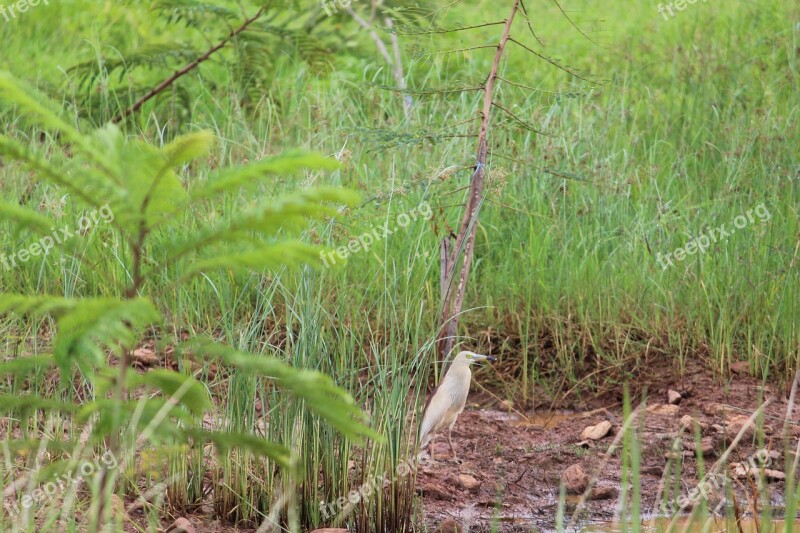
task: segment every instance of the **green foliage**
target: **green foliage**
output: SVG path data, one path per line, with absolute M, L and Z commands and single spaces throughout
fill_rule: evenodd
M 355 405 L 351 397 L 335 385 L 330 377 L 319 372 L 298 370 L 273 357 L 261 357 L 232 350 L 217 344 L 198 344 L 194 349 L 202 355 L 219 359 L 225 364 L 239 369 L 251 375 L 257 375 L 273 379 L 284 389 L 303 399 L 309 409 L 321 417 L 349 438 L 359 441 L 365 435 L 375 439 L 380 438 L 374 431 L 363 432 L 363 426 L 367 421 L 365 414 Z
M 74 65 L 69 70 L 80 88 L 79 112 L 101 122 L 119 114 L 178 69 L 204 57 L 211 47 L 229 38 L 227 45 L 210 53 L 226 67 L 221 71 L 204 65 L 205 60 L 197 67 L 203 82 L 226 88 L 232 83 L 236 85 L 241 105 L 251 108 L 261 102 L 265 93 L 269 93 L 274 78 L 276 63 L 283 57 L 304 62 L 313 70 L 321 72 L 327 69 L 334 41 L 317 35 L 318 9 L 312 10 L 287 2 L 250 2 L 182 0 L 154 0 L 149 2 L 151 16 L 158 19 L 152 22 L 164 28 L 160 35 L 175 33 L 177 26 L 193 35 L 189 42 L 148 41 L 127 50 L 122 43 L 111 43 L 108 52 Z M 197 86 L 190 76 L 175 82 L 162 98 L 156 98 L 154 106 L 146 108 L 166 121 L 170 116 L 182 124 L 192 116 L 193 95 Z M 231 31 L 259 12 L 259 18 L 245 30 L 231 37 Z
M 90 425 L 93 442 L 111 442 L 114 454 L 120 453 L 126 440 L 136 443 L 140 435 L 154 443 L 213 443 L 221 452 L 235 448 L 276 462 L 290 478 L 295 474 L 296 459 L 289 448 L 252 435 L 203 426 L 203 418 L 213 407 L 207 386 L 186 373 L 163 368 L 139 373 L 132 369 L 132 353 L 148 329 L 161 327 L 163 315 L 143 293 L 148 278 L 170 269 L 185 273 L 184 279 L 216 269 L 259 271 L 319 262 L 319 249 L 292 237 L 304 230 L 309 221 L 336 216 L 339 206 L 356 203 L 358 196 L 337 188 L 308 189 L 276 199 L 264 199 L 218 223 L 202 220 L 191 230 L 175 222 L 199 202 L 246 190 L 268 177 L 309 169 L 331 169 L 337 165 L 317 154 L 296 152 L 266 159 L 247 166 L 224 168 L 206 182 L 183 181 L 174 169 L 190 166 L 213 147 L 215 137 L 205 130 L 180 136 L 161 148 L 125 135 L 112 124 L 85 135 L 57 114 L 56 106 L 6 73 L 0 73 L 0 96 L 3 104 L 15 106 L 32 123 L 49 130 L 71 153 L 46 159 L 7 136 L 0 136 L 0 157 L 29 167 L 37 179 L 71 194 L 87 208 L 100 208 L 111 234 L 126 250 L 118 256 L 125 261 L 125 286 L 117 282 L 115 297 L 65 297 L 17 294 L 0 294 L 0 315 L 11 314 L 28 321 L 50 317 L 56 324 L 51 354 L 20 358 L 0 364 L 0 374 L 22 378 L 57 364 L 65 390 L 77 369 L 88 384 L 91 397 L 81 404 L 31 392 L 25 396 L 2 395 L 0 404 L 4 413 L 77 412 L 76 421 Z M 219 357 L 225 364 L 272 379 L 276 386 L 303 401 L 314 414 L 349 439 L 377 436 L 352 398 L 324 374 L 292 367 L 274 357 L 243 353 L 213 344 L 198 345 L 199 355 Z M 48 234 L 56 224 L 30 207 L 0 203 L 0 222 L 13 228 L 19 236 Z M 174 236 L 173 252 L 162 258 L 152 255 L 149 244 L 155 233 Z M 53 246 L 64 254 L 69 252 L 68 240 Z M 107 477 L 104 491 L 112 486 Z

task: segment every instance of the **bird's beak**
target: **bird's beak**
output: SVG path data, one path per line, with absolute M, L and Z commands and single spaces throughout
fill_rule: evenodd
M 478 360 L 487 360 L 491 362 L 495 362 L 497 360 L 496 357 L 485 355 L 479 354 L 475 354 L 472 356 Z

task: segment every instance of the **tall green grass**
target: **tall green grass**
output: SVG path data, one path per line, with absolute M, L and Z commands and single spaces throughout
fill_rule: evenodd
M 566 5 L 599 46 L 578 35 L 552 4 L 529 5 L 547 52 L 604 83 L 584 84 L 512 46 L 501 76 L 541 91 L 501 85 L 499 101 L 545 134 L 528 132 L 498 111 L 490 142 L 494 151 L 461 333 L 466 344 L 492 350 L 515 379 L 503 380 L 503 394 L 531 406 L 617 388 L 657 358 L 666 358 L 679 372 L 695 359 L 722 373 L 735 361 L 744 359 L 763 381 L 788 381 L 800 358 L 800 226 L 800 129 L 798 122 L 800 11 L 791 2 L 700 2 L 666 22 L 651 4 L 570 2 Z M 474 93 L 416 98 L 410 117 L 405 118 L 400 97 L 373 84 L 391 83 L 367 39 L 356 38 L 364 53 L 331 58 L 332 73 L 321 77 L 298 61 L 279 61 L 270 93 L 251 115 L 235 105 L 223 87 L 230 74 L 221 63 L 203 66 L 207 75 L 188 78 L 194 100 L 192 128 L 212 128 L 220 138 L 217 154 L 191 174 L 201 178 L 216 164 L 255 158 L 289 147 L 314 148 L 343 158 L 341 171 L 278 181 L 262 195 L 324 182 L 359 189 L 367 200 L 344 225 L 312 227 L 307 237 L 335 246 L 426 201 L 436 206 L 433 222 L 416 222 L 334 269 L 250 275 L 211 274 L 177 291 L 176 272 L 163 272 L 146 290 L 170 316 L 172 329 L 158 334 L 166 345 L 188 335 L 212 334 L 239 348 L 279 354 L 294 364 L 328 373 L 366 408 L 387 442 L 358 450 L 313 419 L 300 405 L 250 376 L 199 369 L 219 401 L 218 418 L 229 427 L 295 446 L 304 462 L 302 480 L 284 480 L 249 457 L 232 452 L 215 464 L 203 460 L 201 451 L 177 451 L 167 473 L 178 474 L 168 490 L 170 507 L 187 509 L 203 500 L 203 477 L 211 476 L 216 513 L 235 522 L 261 524 L 281 494 L 297 502 L 297 514 L 278 516 L 287 525 L 323 524 L 319 502 L 334 502 L 413 455 L 414 415 L 420 408 L 431 372 L 438 305 L 438 242 L 459 219 L 468 170 L 444 170 L 472 165 L 473 139 L 457 138 L 388 147 L 372 130 L 396 130 L 414 135 L 444 129 L 476 116 L 478 98 Z M 145 7 L 80 1 L 41 7 L 0 28 L 3 67 L 63 95 L 73 82 L 65 68 L 119 45 L 134 46 L 161 37 Z M 71 295 L 107 294 L 106 279 L 120 280 L 129 275 L 120 266 L 121 243 L 98 243 L 88 234 L 81 245 L 106 247 L 105 261 L 88 264 L 80 255 L 39 258 L 0 274 L 2 290 Z M 470 85 L 484 79 L 492 54 L 479 51 L 430 57 L 421 53 L 495 42 L 494 29 L 473 32 L 405 40 L 410 86 L 424 88 Z M 343 521 L 363 531 L 401 527 L 413 518 L 413 475 L 357 505 Z M 70 224 L 81 215 L 69 198 L 45 186 L 30 187 L 32 177 L 15 166 L 0 166 L 0 198 L 26 201 Z M 655 258 L 763 203 L 772 215 L 768 223 L 751 223 L 725 241 L 664 270 Z M 48 323 L 0 322 L 8 356 L 46 351 Z M 494 3 L 477 2 L 449 10 L 446 23 L 476 23 L 497 18 Z M 10 111 L 5 111 L 4 128 L 47 152 L 54 146 Z M 223 216 L 252 200 L 242 195 L 199 210 L 183 222 Z M 159 140 L 164 125 L 145 117 L 130 132 Z M 14 250 L 25 243 L 5 230 L 0 236 L 3 250 Z M 452 128 L 454 134 L 473 134 L 470 124 Z M 45 375 L 25 387 L 48 387 Z M 151 253 L 165 254 L 169 235 Z M 636 457 L 634 439 L 625 448 Z M 533 43 L 520 27 L 519 39 Z M 214 89 L 205 77 L 221 80 Z M 67 95 L 64 109 L 75 112 Z

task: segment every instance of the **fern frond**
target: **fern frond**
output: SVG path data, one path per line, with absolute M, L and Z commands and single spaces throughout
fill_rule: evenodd
M 126 75 L 137 68 L 152 69 L 167 69 L 190 62 L 202 53 L 196 49 L 183 43 L 166 42 L 164 43 L 148 43 L 138 49 L 120 53 L 118 52 L 112 57 L 102 56 L 99 61 L 94 59 L 76 64 L 69 68 L 68 72 L 75 75 L 80 86 L 92 93 L 93 87 L 101 77 L 111 77 L 116 71 L 119 81 L 123 81 Z
M 222 431 L 209 431 L 193 428 L 187 428 L 184 433 L 202 442 L 210 442 L 214 444 L 219 453 L 223 454 L 232 449 L 242 450 L 253 453 L 256 457 L 266 457 L 271 459 L 290 474 L 295 474 L 295 462 L 292 453 L 288 448 L 251 434 Z
M 207 389 L 204 385 L 191 376 L 165 369 L 153 369 L 143 374 L 132 374 L 128 384 L 132 388 L 142 385 L 146 385 L 160 390 L 166 398 L 179 402 L 192 414 L 199 417 L 213 409 L 213 405 Z
M 99 207 L 105 203 L 108 199 L 116 197 L 118 189 L 114 187 L 113 181 L 109 177 L 93 169 L 82 166 L 76 162 L 67 162 L 60 168 L 52 163 L 60 158 L 53 156 L 50 161 L 29 148 L 7 137 L 0 135 L 0 154 L 12 160 L 20 162 L 35 172 L 38 178 L 63 188 L 77 197 L 90 206 Z
M 249 210 L 234 215 L 219 226 L 200 228 L 190 236 L 174 240 L 170 247 L 171 253 L 168 260 L 172 261 L 192 251 L 200 252 L 227 243 L 251 244 L 250 249 L 237 252 L 226 251 L 226 255 L 234 256 L 242 266 L 247 265 L 252 268 L 267 268 L 275 258 L 274 252 L 281 253 L 270 245 L 264 245 L 263 238 L 272 237 L 283 231 L 294 232 L 307 226 L 309 221 L 335 216 L 338 212 L 334 207 L 324 204 L 330 202 L 347 205 L 356 205 L 359 196 L 343 189 L 331 188 L 320 188 L 299 191 Z M 306 258 L 311 256 L 312 249 L 301 243 L 292 243 L 291 247 L 285 250 L 294 265 L 301 257 Z M 222 265 L 223 257 L 218 257 L 205 265 L 208 269 L 234 265 Z M 316 258 L 312 263 L 319 263 L 319 249 L 314 249 Z M 259 267 L 259 253 L 263 264 Z
M 199 200 L 211 199 L 226 191 L 235 191 L 254 184 L 267 177 L 277 175 L 290 175 L 303 170 L 331 170 L 339 167 L 339 162 L 315 152 L 295 151 L 289 151 L 282 154 L 262 159 L 242 166 L 225 169 L 217 175 L 209 179 L 209 184 L 202 188 L 191 192 L 190 198 L 193 203 Z
M 45 130 L 58 132 L 61 144 L 69 143 L 72 150 L 85 156 L 93 163 L 103 169 L 109 169 L 109 164 L 104 154 L 95 148 L 77 129 L 70 125 L 60 117 L 57 106 L 33 88 L 24 84 L 5 71 L 0 71 L 0 101 L 16 106 L 21 114 L 25 115 L 27 119 L 33 121 Z
M 11 375 L 18 377 L 22 377 L 34 372 L 54 366 L 54 358 L 50 355 L 38 355 L 32 356 L 17 357 L 11 360 L 0 362 L 0 377 Z
M 54 357 L 63 374 L 74 360 L 83 370 L 105 366 L 106 351 L 120 355 L 124 349 L 133 349 L 141 333 L 146 326 L 158 323 L 161 319 L 161 315 L 150 301 L 140 298 L 121 301 L 113 299 L 98 298 L 78 300 L 71 310 L 58 318 L 58 332 L 54 341 Z
M 220 20 L 233 21 L 240 18 L 240 14 L 233 10 L 224 6 L 195 0 L 158 0 L 153 6 L 152 10 L 162 14 L 166 17 L 166 21 L 172 23 L 182 23 L 189 27 L 203 29 L 206 24 Z
M 145 436 L 151 441 L 167 440 L 181 442 L 187 441 L 184 426 L 191 426 L 197 423 L 196 417 L 183 406 L 163 398 L 142 398 L 135 401 L 121 401 L 116 399 L 98 398 L 83 405 L 77 412 L 77 420 L 81 422 L 93 420 L 93 440 L 102 441 L 104 437 L 124 428 L 138 437 L 146 428 L 148 432 Z
M 55 221 L 30 209 L 21 206 L 17 204 L 13 204 L 0 201 L 0 220 L 8 220 L 12 222 L 20 228 L 29 228 L 40 234 L 50 234 L 56 225 Z
M 53 347 L 55 361 L 64 374 L 68 371 L 70 364 L 73 360 L 84 370 L 105 366 L 105 350 L 118 354 L 124 349 L 133 347 L 144 327 L 159 322 L 162 316 L 148 299 L 119 300 L 107 298 L 76 299 L 48 296 L 32 296 L 12 294 L 0 294 L 0 314 L 9 313 L 38 316 L 50 315 L 55 317 L 58 328 Z
M 240 270 L 244 269 L 260 271 L 265 270 L 275 270 L 282 267 L 297 267 L 304 264 L 315 266 L 322 263 L 319 248 L 299 241 L 283 241 L 270 245 L 259 244 L 242 251 L 231 251 L 227 250 L 205 259 L 199 259 L 192 263 L 184 277 L 185 278 L 204 272 L 222 269 L 231 269 Z
M 226 364 L 246 372 L 275 380 L 279 387 L 304 400 L 308 408 L 347 437 L 357 442 L 361 441 L 365 438 L 380 439 L 379 435 L 373 430 L 366 426 L 367 418 L 348 393 L 337 387 L 329 376 L 315 371 L 294 368 L 274 357 L 241 352 L 225 346 L 196 341 L 191 344 L 193 352 L 202 357 L 219 359 Z

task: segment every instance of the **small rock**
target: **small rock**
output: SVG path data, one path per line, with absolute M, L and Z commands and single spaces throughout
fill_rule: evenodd
M 747 426 L 743 433 L 743 440 L 747 441 L 752 439 L 754 434 L 754 425 L 752 424 L 748 425 L 749 421 L 749 417 L 741 415 L 733 415 L 728 420 L 725 429 L 725 434 L 729 439 L 733 440 L 744 427 Z
M 786 476 L 783 472 L 777 470 L 771 469 L 764 469 L 763 473 L 765 477 L 768 481 L 784 481 Z
M 670 389 L 667 394 L 668 399 L 668 403 L 673 405 L 677 405 L 681 402 L 682 398 L 682 395 L 678 392 L 674 390 Z
M 689 433 L 694 433 L 696 422 L 701 430 L 705 429 L 706 425 L 689 415 L 684 415 L 679 421 L 679 426 L 682 431 Z
M 749 469 L 745 464 L 741 463 L 732 463 L 729 468 L 730 468 L 732 475 L 738 478 L 744 478 L 748 475 Z
M 138 362 L 145 366 L 150 366 L 155 365 L 158 361 L 158 357 L 154 350 L 147 348 L 142 347 L 137 349 L 133 351 L 132 355 L 135 362 Z
M 700 452 L 703 457 L 706 457 L 715 454 L 715 442 L 713 437 L 709 436 L 701 438 L 700 448 Z M 683 442 L 683 445 L 686 450 L 696 453 L 698 451 L 697 444 L 693 441 L 687 441 L 689 440 Z
M 459 472 L 464 473 L 468 473 L 470 474 L 481 470 L 478 465 L 475 461 L 463 460 L 459 467 Z
M 425 487 L 421 491 L 418 486 L 418 491 L 422 492 L 425 498 L 431 498 L 435 500 L 451 501 L 455 499 L 455 496 L 452 490 L 448 491 L 436 486 Z
M 167 533 L 196 533 L 196 530 L 189 520 L 186 518 L 182 517 L 175 520 L 171 526 L 167 529 Z
M 434 444 L 434 445 L 431 449 L 431 458 L 435 460 L 447 460 L 452 458 L 452 452 L 448 444 L 443 442 Z
M 659 477 L 663 475 L 663 468 L 658 466 L 651 466 L 649 467 L 645 467 L 641 468 L 641 474 L 650 475 Z
M 762 449 L 757 451 L 754 455 L 766 458 L 773 461 L 775 460 L 779 460 L 783 457 L 782 453 L 777 450 L 772 450 Z
M 712 403 L 704 407 L 706 414 L 714 416 L 721 415 L 723 416 L 727 414 L 731 411 L 731 408 L 723 404 L 717 403 Z
M 616 487 L 606 486 L 602 486 L 598 487 L 595 487 L 592 489 L 588 498 L 590 500 L 608 500 L 617 498 L 619 492 Z
M 593 426 L 590 426 L 584 429 L 581 435 L 581 440 L 599 440 L 607 436 L 612 427 L 611 422 L 607 421 L 603 421 L 598 424 Z
M 722 434 L 723 432 L 724 434 L 724 428 L 722 425 L 718 424 L 713 424 L 711 427 L 718 433 Z
M 763 473 L 764 477 L 768 482 L 781 481 L 785 481 L 785 474 L 780 471 L 772 469 L 760 469 L 751 467 L 743 463 L 735 463 L 731 465 L 732 474 L 738 478 L 746 478 L 748 477 L 756 479 Z
M 730 365 L 730 369 L 732 373 L 739 375 L 740 374 L 748 374 L 750 369 L 749 362 L 745 361 L 739 361 Z
M 472 476 L 467 474 L 460 474 L 458 479 L 460 486 L 467 490 L 472 491 L 477 490 L 481 486 L 481 482 L 476 479 Z
M 561 480 L 565 485 L 567 493 L 572 494 L 580 494 L 584 492 L 588 486 L 589 478 L 582 468 L 579 464 L 574 464 L 570 466 L 562 473 Z
M 655 404 L 647 407 L 646 411 L 652 414 L 664 416 L 674 416 L 679 413 L 680 409 L 677 405 L 661 404 Z
M 439 526 L 435 531 L 435 533 L 462 533 L 464 530 L 458 522 L 452 519 L 445 519 Z

